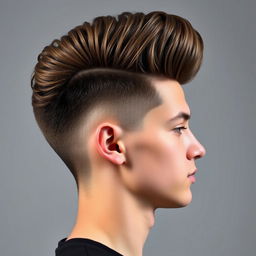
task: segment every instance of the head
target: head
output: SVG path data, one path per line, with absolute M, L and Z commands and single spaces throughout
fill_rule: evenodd
M 195 159 L 203 156 L 205 152 L 204 148 L 195 138 L 189 128 L 181 132 L 175 127 L 182 124 L 188 126 L 188 120 L 180 119 L 171 122 L 167 121 L 181 111 L 191 113 L 181 86 L 192 80 L 200 68 L 203 56 L 203 42 L 201 36 L 185 18 L 158 11 L 148 14 L 124 12 L 117 17 L 109 16 L 96 17 L 91 23 L 85 22 L 71 30 L 59 40 L 55 39 L 39 55 L 31 80 L 31 86 L 33 90 L 32 103 L 35 118 L 42 132 L 49 144 L 64 162 L 74 176 L 78 190 L 91 185 L 93 173 L 100 168 L 110 168 L 118 170 L 129 188 L 135 193 L 139 193 L 142 197 L 152 193 L 151 198 L 155 205 L 161 195 L 161 207 L 167 206 L 168 196 L 159 188 L 170 186 L 174 208 L 181 206 L 179 197 L 183 197 L 184 205 L 184 188 L 185 177 L 195 169 Z

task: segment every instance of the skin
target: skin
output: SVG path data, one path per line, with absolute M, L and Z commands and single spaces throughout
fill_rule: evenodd
M 78 210 L 76 222 L 71 233 L 67 239 L 76 238 L 87 238 L 95 240 L 126 256 L 142 256 L 144 244 L 150 230 L 153 226 L 155 221 L 155 209 L 160 208 L 178 208 L 187 206 L 192 200 L 191 182 L 188 177 L 196 168 L 195 159 L 203 157 L 206 153 L 205 149 L 195 137 L 189 127 L 189 122 L 182 118 L 170 123 L 166 122 L 181 111 L 190 114 L 190 110 L 185 98 L 184 92 L 181 86 L 176 80 L 167 79 L 165 80 L 155 80 L 154 84 L 163 99 L 163 104 L 150 110 L 143 119 L 143 129 L 135 132 L 125 133 L 114 119 L 108 118 L 98 120 L 93 127 L 88 140 L 89 155 L 93 164 L 89 186 L 85 186 L 83 180 L 80 180 L 80 186 L 78 198 Z M 188 129 L 179 131 L 174 128 L 186 126 Z

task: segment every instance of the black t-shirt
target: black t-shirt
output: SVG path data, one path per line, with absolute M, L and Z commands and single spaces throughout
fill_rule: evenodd
M 58 242 L 58 246 L 55 250 L 55 256 L 124 256 L 107 246 L 97 241 L 86 238 L 73 238 L 66 241 L 64 241 L 68 238 L 63 238 Z

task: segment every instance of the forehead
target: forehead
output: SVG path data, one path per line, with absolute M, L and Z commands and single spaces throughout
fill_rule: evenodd
M 175 115 L 179 112 L 183 111 L 184 112 L 190 113 L 190 110 L 187 102 L 186 101 L 185 95 L 184 91 L 182 87 L 176 80 L 167 79 L 165 80 L 157 80 L 153 81 L 153 84 L 163 100 L 163 102 L 162 106 L 165 110 L 174 115 Z

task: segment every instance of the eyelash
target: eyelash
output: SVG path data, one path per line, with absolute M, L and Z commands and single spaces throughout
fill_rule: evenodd
M 187 129 L 187 128 L 183 126 L 184 127 L 178 127 L 174 129 L 173 130 L 179 134 L 181 135 L 182 134 L 181 130 L 183 130 Z

